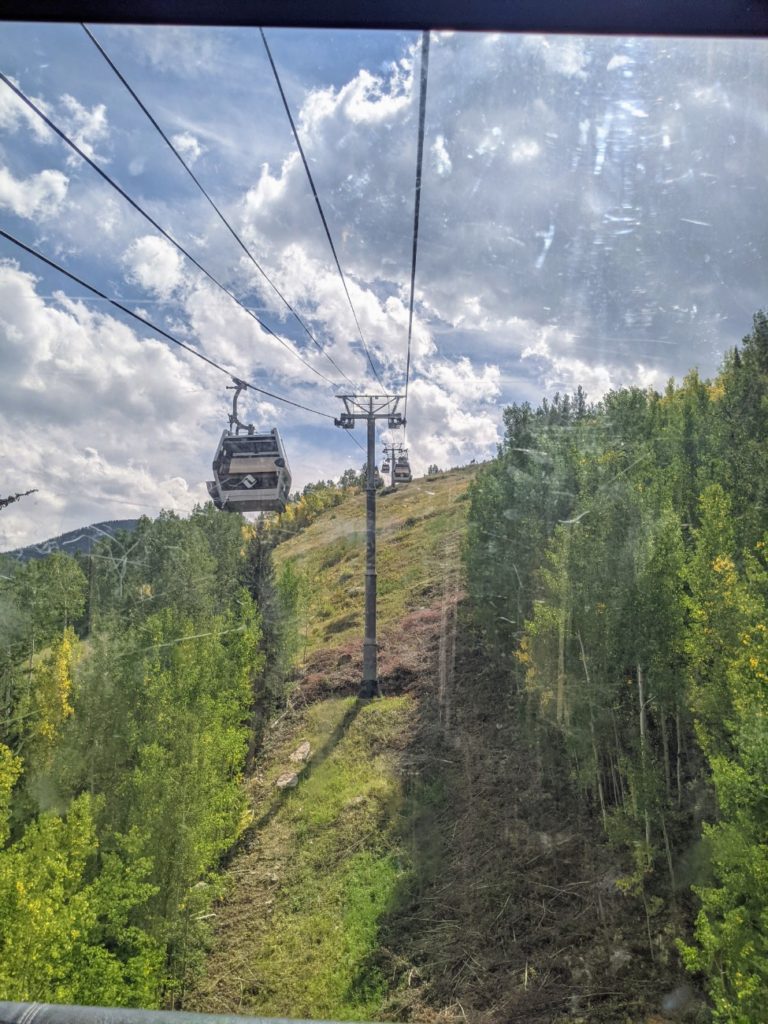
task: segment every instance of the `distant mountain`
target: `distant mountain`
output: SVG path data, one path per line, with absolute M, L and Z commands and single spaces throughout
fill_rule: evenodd
M 40 543 L 31 545 L 4 553 L 5 557 L 13 558 L 22 562 L 44 557 L 56 551 L 62 551 L 68 554 L 73 554 L 77 552 L 88 553 L 97 541 L 106 537 L 111 537 L 120 531 L 133 532 L 139 523 L 139 519 L 124 519 L 107 521 L 76 529 Z

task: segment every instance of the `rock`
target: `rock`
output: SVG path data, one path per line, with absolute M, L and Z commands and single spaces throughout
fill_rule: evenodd
M 679 1017 L 688 1009 L 695 1000 L 695 994 L 692 987 L 688 983 L 683 983 L 664 995 L 661 1001 L 661 1010 L 664 1015 L 674 1017 Z
M 296 787 L 298 783 L 298 775 L 295 773 L 287 772 L 280 775 L 276 781 L 277 788 L 282 790 Z
M 624 947 L 619 946 L 614 949 L 610 956 L 609 965 L 611 973 L 617 974 L 623 970 L 632 959 L 632 954 Z
M 307 759 L 311 750 L 311 744 L 307 741 L 303 741 L 290 756 L 290 761 L 296 763 L 305 762 Z

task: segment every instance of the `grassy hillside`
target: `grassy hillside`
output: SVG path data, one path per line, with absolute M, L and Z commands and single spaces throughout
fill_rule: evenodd
M 456 565 L 457 547 L 466 526 L 466 489 L 479 468 L 473 465 L 430 478 L 416 479 L 411 485 L 380 496 L 377 506 L 377 533 L 378 613 L 380 626 L 385 629 L 400 620 L 409 611 L 430 605 L 438 594 L 445 569 Z M 307 583 L 302 614 L 302 627 L 306 642 L 306 654 L 362 636 L 365 547 L 365 494 L 359 494 L 329 512 L 296 537 L 278 546 L 274 554 L 277 567 L 290 561 Z
M 380 930 L 386 918 L 402 902 L 413 873 L 412 836 L 405 824 L 411 809 L 408 757 L 424 685 L 438 678 L 447 652 L 438 639 L 458 595 L 460 548 L 465 529 L 468 485 L 477 470 L 476 466 L 425 479 L 380 498 L 378 505 L 378 567 L 380 663 L 386 696 L 375 703 L 358 702 L 365 549 L 365 494 L 355 496 L 276 549 L 277 568 L 289 561 L 305 582 L 301 625 L 304 641 L 300 657 L 305 666 L 286 713 L 270 731 L 249 787 L 254 822 L 241 852 L 233 861 L 228 880 L 230 894 L 218 910 L 213 948 L 203 977 L 184 1001 L 187 1008 L 209 1011 L 369 1020 L 381 1016 L 392 986 L 391 967 L 382 962 Z M 296 787 L 280 789 L 277 781 L 292 772 L 298 775 Z M 302 744 L 310 744 L 306 762 L 290 760 Z

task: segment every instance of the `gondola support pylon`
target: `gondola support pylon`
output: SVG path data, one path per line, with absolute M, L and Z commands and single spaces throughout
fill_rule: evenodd
M 366 559 L 365 582 L 365 632 L 363 644 L 363 671 L 359 698 L 370 699 L 380 695 L 377 671 L 377 614 L 376 533 L 376 478 L 375 467 L 376 435 L 376 419 L 386 419 L 390 428 L 405 426 L 405 421 L 396 410 L 402 396 L 384 395 L 340 395 L 346 409 L 334 423 L 344 429 L 353 429 L 358 420 L 366 421 L 367 431 L 366 496 Z

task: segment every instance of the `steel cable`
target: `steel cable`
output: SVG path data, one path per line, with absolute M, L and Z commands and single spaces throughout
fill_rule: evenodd
M 210 205 L 244 253 L 294 317 L 312 342 L 344 379 L 354 386 L 353 382 L 326 351 L 292 305 L 262 267 L 230 223 L 154 117 L 93 34 L 85 24 L 81 23 L 83 29 L 115 74 L 157 131 L 168 147 Z
M 414 299 L 421 197 L 423 153 L 424 142 L 430 35 L 428 30 L 422 33 L 421 69 L 418 138 L 415 192 L 413 237 L 410 285 L 409 319 L 408 324 L 406 373 L 404 393 L 404 437 L 407 426 L 407 410 L 410 369 Z
M 193 348 L 170 333 L 116 300 L 111 298 L 95 287 L 32 247 L 27 245 L 1 228 L 0 235 L 20 248 L 107 302 L 124 313 L 146 326 L 169 341 L 205 362 L 231 379 L 242 382 L 247 388 L 273 399 L 327 419 L 334 420 L 333 416 L 279 395 L 244 380 L 203 353 Z
M 358 332 L 359 336 L 372 371 L 376 379 L 383 388 L 384 386 L 374 364 L 370 351 L 366 343 L 349 291 L 317 190 L 298 133 L 282 84 L 281 80 L 264 32 L 260 27 L 261 36 L 266 52 L 300 156 L 312 191 L 322 223 Z
M 4 73 L 0 72 L 0 78 L 31 110 L 81 158 L 93 169 L 168 241 L 214 284 L 230 297 L 234 302 L 258 323 L 263 329 L 309 369 L 333 387 L 337 386 L 335 382 L 311 365 L 282 338 L 266 324 L 231 291 L 212 274 L 148 213 L 109 175 L 91 158 L 61 129 L 18 87 Z

